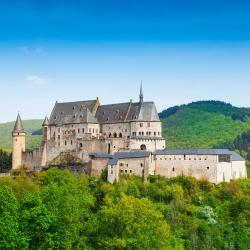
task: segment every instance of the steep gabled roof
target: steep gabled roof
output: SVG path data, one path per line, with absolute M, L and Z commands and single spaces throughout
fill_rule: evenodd
M 101 123 L 109 123 L 124 122 L 126 117 L 126 115 L 130 104 L 129 102 L 127 103 L 113 104 L 107 105 L 103 105 L 99 106 L 97 110 L 96 115 L 97 120 Z
M 89 115 L 95 106 L 96 100 L 91 100 L 89 101 L 70 102 L 60 103 L 56 103 L 53 110 L 49 120 L 49 124 L 51 125 L 55 125 L 67 123 L 78 123 L 77 118 L 80 123 L 82 117 L 84 121 L 90 119 L 93 123 L 97 123 L 96 119 L 95 119 Z M 85 118 L 84 117 L 85 113 L 89 117 Z
M 124 103 L 107 105 L 103 105 L 99 106 L 97 110 L 96 115 L 97 120 L 101 123 L 117 123 L 121 122 L 138 121 L 160 121 L 154 102 L 149 102 L 137 103 L 127 102 L 129 103 Z

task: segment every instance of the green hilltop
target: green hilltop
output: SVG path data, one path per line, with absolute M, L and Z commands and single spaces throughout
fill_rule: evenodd
M 231 145 L 237 137 L 241 136 L 245 132 L 250 131 L 250 108 L 241 108 L 235 107 L 230 104 L 218 101 L 200 101 L 184 105 L 172 107 L 163 111 L 159 115 L 163 122 L 163 135 L 167 140 L 167 148 L 212 148 L 220 145 L 221 147 Z M 40 145 L 41 139 L 40 133 L 36 133 L 41 129 L 42 120 L 36 119 L 38 120 L 27 120 L 23 121 L 23 124 L 27 133 L 27 148 L 32 149 Z M 11 150 L 11 132 L 15 123 L 13 122 L 0 124 L 0 148 L 9 151 Z
M 166 110 L 162 111 L 159 115 L 163 122 L 163 134 L 167 141 L 167 148 L 212 148 L 227 142 L 232 142 L 236 137 L 249 130 L 250 130 L 250 109 L 246 108 L 238 108 L 226 103 L 218 101 L 200 101 L 184 105 L 172 107 Z

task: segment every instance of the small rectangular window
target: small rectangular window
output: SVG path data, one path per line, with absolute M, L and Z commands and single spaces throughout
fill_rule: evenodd
M 230 155 L 219 155 L 219 162 L 229 162 L 227 163 L 231 162 L 231 158 Z

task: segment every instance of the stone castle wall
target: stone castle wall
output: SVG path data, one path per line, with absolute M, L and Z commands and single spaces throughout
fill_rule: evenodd
M 36 167 L 40 167 L 42 166 L 43 148 L 44 147 L 40 147 L 40 148 L 33 150 L 27 150 L 27 151 L 22 153 L 22 165 L 29 170 L 33 170 L 35 166 Z
M 217 155 L 188 155 L 185 157 L 182 155 L 155 155 L 152 164 L 156 165 L 155 166 L 155 174 L 163 176 L 170 178 L 183 175 L 187 176 L 191 176 L 197 178 L 197 179 L 206 178 L 211 182 L 215 183 L 217 182 L 216 178 L 217 168 Z

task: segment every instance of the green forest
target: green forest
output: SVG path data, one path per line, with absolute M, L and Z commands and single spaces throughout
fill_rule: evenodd
M 218 145 L 222 145 L 226 142 L 232 142 L 238 136 L 245 132 L 250 130 L 250 109 L 244 108 L 238 108 L 226 103 L 217 101 L 202 101 L 198 102 L 192 103 L 186 105 L 176 106 L 163 111 L 159 115 L 163 122 L 163 134 L 167 141 L 167 148 L 212 148 Z
M 196 180 L 190 177 L 180 177 L 169 179 L 153 176 L 146 181 L 134 176 L 123 176 L 120 182 L 113 185 L 109 184 L 105 181 L 105 172 L 100 180 L 80 174 L 75 176 L 68 170 L 60 170 L 52 168 L 47 171 L 38 173 L 33 176 L 26 176 L 22 171 L 17 174 L 15 178 L 7 177 L 0 178 L 0 249 L 118 249 L 163 249 L 167 250 L 174 249 L 206 250 L 221 249 L 242 249 L 246 250 L 250 248 L 250 179 L 238 180 L 218 185 L 211 184 L 205 180 Z
M 24 170 L 12 172 L 12 176 L 0 177 L 0 249 L 6 250 L 39 249 L 87 249 L 109 249 L 120 250 L 124 249 L 163 250 L 213 250 L 217 249 L 228 250 L 250 250 L 250 179 L 242 179 L 216 185 L 210 183 L 206 180 L 197 180 L 191 177 L 182 176 L 170 179 L 157 176 L 151 176 L 146 180 L 133 176 L 121 176 L 120 182 L 112 185 L 106 182 L 106 171 L 99 179 L 82 174 L 73 174 L 70 169 L 60 170 L 54 167 L 42 172 L 26 174 Z M 166 138 L 168 148 L 209 148 L 218 147 L 236 150 L 250 161 L 250 122 L 249 109 L 243 108 L 237 108 L 225 103 L 212 101 L 207 101 L 172 107 L 159 114 L 163 122 L 163 131 Z M 0 124 L 0 149 L 0 172 L 5 172 L 10 169 L 11 161 L 11 131 L 14 123 Z M 27 134 L 27 147 L 32 148 L 37 147 L 41 140 L 41 120 L 23 121 Z

